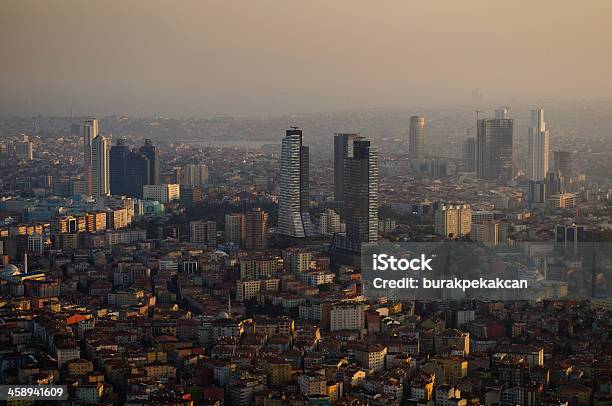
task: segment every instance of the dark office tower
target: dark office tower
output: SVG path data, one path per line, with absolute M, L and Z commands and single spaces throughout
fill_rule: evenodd
M 424 159 L 424 153 L 425 135 L 424 133 L 425 121 L 424 117 L 420 116 L 412 116 L 410 119 L 409 142 L 409 158 L 414 159 L 420 160 Z
M 334 136 L 334 190 L 335 194 L 334 197 L 336 202 L 342 202 L 344 195 L 344 159 L 348 158 L 353 156 L 353 141 L 363 138 L 358 133 L 336 133 Z
M 116 144 L 110 148 L 109 156 L 110 176 L 110 191 L 111 195 L 116 195 L 121 196 L 127 194 L 127 183 L 128 179 L 127 174 L 127 157 L 129 153 L 129 149 L 125 144 L 125 139 L 119 139 Z
M 555 151 L 553 157 L 553 171 L 558 173 L 566 179 L 571 179 L 573 174 L 572 173 L 572 153 L 568 151 Z
M 94 138 L 91 144 L 92 170 L 92 196 L 98 198 L 110 195 L 109 170 L 109 140 L 104 136 L 100 134 Z
M 160 184 L 160 166 L 159 151 L 157 147 L 153 145 L 151 139 L 145 139 L 145 144 L 140 148 L 140 152 L 144 154 L 148 158 L 149 164 L 148 184 L 154 184 L 152 185 Z
M 496 118 L 492 119 L 478 119 L 477 126 L 476 155 L 477 155 L 477 175 L 479 179 L 490 180 L 511 180 L 513 175 L 513 120 L 508 118 L 507 109 L 496 110 Z
M 369 140 L 364 139 L 355 141 L 353 145 L 353 156 L 344 160 L 345 182 L 345 194 L 346 236 L 351 250 L 359 250 L 358 246 L 363 243 L 376 242 L 378 235 L 378 157 L 377 150 L 371 146 Z
M 286 135 L 282 142 L 281 159 L 279 204 L 278 229 L 278 234 L 299 238 L 303 238 L 314 234 L 314 228 L 311 221 L 309 211 L 309 156 L 308 147 L 302 145 L 302 130 L 293 127 L 286 131 Z
M 530 208 L 545 203 L 547 198 L 546 191 L 546 181 L 529 181 L 528 188 L 528 201 Z
M 563 177 L 561 177 L 559 172 L 547 172 L 545 180 L 545 195 L 546 199 L 554 195 L 565 192 L 565 181 Z
M 244 247 L 248 250 L 266 250 L 268 247 L 268 214 L 264 211 L 258 208 L 246 214 L 246 234 Z
M 463 143 L 462 148 L 463 170 L 465 172 L 476 172 L 476 140 L 472 137 L 466 139 Z
M 150 163 L 148 157 L 135 149 L 127 154 L 126 169 L 126 175 L 127 179 L 126 186 L 126 195 L 130 197 L 143 198 L 143 186 L 151 183 L 150 182 L 149 176 L 151 172 L 150 169 Z

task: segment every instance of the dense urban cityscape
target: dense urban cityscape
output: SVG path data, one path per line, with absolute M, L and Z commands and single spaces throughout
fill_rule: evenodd
M 605 0 L 320 1 L 238 0 L 0 0 L 0 404 L 14 406 L 612 406 L 612 51 L 612 2 Z
M 555 246 L 611 241 L 612 192 L 609 173 L 587 176 L 610 162 L 611 149 L 579 149 L 580 143 L 597 142 L 575 136 L 575 144 L 553 138 L 562 128 L 550 134 L 544 108 L 532 108 L 524 137 L 518 133 L 508 107 L 500 107 L 489 118 L 486 111 L 473 112 L 472 134 L 455 143 L 454 155 L 435 143 L 444 139 L 429 132 L 442 121 L 422 116 L 406 116 L 404 136 L 390 140 L 372 139 L 363 133 L 330 132 L 326 135 L 308 137 L 309 124 L 319 130 L 328 118 L 312 116 L 256 120 L 223 118 L 195 121 L 190 120 L 71 117 L 38 117 L 0 121 L 0 187 L 1 321 L 0 380 L 6 384 L 66 385 L 73 404 L 178 405 L 327 405 L 609 405 L 612 401 L 611 268 L 609 257 L 595 278 L 588 300 L 574 300 L 566 294 L 576 283 L 577 256 L 557 253 Z M 446 242 L 455 240 L 511 251 L 520 244 L 529 269 L 545 268 L 555 296 L 547 300 L 481 301 L 464 296 L 448 300 L 398 300 L 365 296 L 359 258 L 362 245 L 378 242 Z M 283 130 L 283 119 L 304 124 Z M 209 133 L 210 144 L 194 134 L 198 130 Z M 255 127 L 277 127 L 273 134 Z M 514 140 L 527 139 L 526 148 Z

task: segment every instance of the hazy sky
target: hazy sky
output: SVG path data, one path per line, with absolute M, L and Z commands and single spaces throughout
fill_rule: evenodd
M 473 89 L 479 87 L 487 100 L 531 100 L 612 97 L 612 0 L 398 0 L 394 1 L 328 0 L 111 1 L 1 0 L 0 5 L 0 115 L 69 114 L 71 106 L 76 114 L 100 116 L 110 114 L 187 116 L 280 114 L 294 112 L 315 112 L 362 108 L 399 107 L 467 102 Z

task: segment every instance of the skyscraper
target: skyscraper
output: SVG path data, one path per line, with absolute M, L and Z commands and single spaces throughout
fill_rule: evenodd
M 145 139 L 145 145 L 140 147 L 140 152 L 144 154 L 148 158 L 149 164 L 148 184 L 155 185 L 160 184 L 160 163 L 159 152 L 158 148 L 154 146 L 151 139 Z
M 265 250 L 268 246 L 268 213 L 258 208 L 246 214 L 246 226 L 245 249 L 250 250 Z
M 24 160 L 33 160 L 33 143 L 29 139 L 28 135 L 24 133 L 22 142 L 16 142 L 14 145 L 14 154 L 16 158 Z
M 89 196 L 93 194 L 93 190 L 92 147 L 92 143 L 95 137 L 99 136 L 99 125 L 97 119 L 93 118 L 85 121 L 83 129 L 84 160 L 84 166 L 83 164 L 86 187 L 86 192 Z
M 281 157 L 278 232 L 280 234 L 298 238 L 303 238 L 314 234 L 314 228 L 311 221 L 309 211 L 309 152 L 308 147 L 302 145 L 302 130 L 292 127 L 286 131 L 286 135 L 282 142 Z
M 508 239 L 508 222 L 496 220 L 487 221 L 476 223 L 472 223 L 471 226 L 470 239 L 474 241 L 484 242 L 487 245 L 495 246 L 506 243 Z
M 358 133 L 336 133 L 334 136 L 334 197 L 336 202 L 342 202 L 344 198 L 344 159 L 348 158 L 353 156 L 353 141 L 363 138 Z
M 225 240 L 226 243 L 232 243 L 237 246 L 242 246 L 244 243 L 246 232 L 246 226 L 245 215 L 241 213 L 237 213 L 233 214 L 225 214 L 225 226 L 224 230 Z
M 201 243 L 205 244 L 209 247 L 214 248 L 217 244 L 217 237 L 216 222 L 207 220 L 201 220 L 197 221 L 190 221 L 190 241 L 194 243 Z
M 94 138 L 91 144 L 92 168 L 92 196 L 97 197 L 106 196 L 110 194 L 110 178 L 109 155 L 109 141 L 102 135 L 100 134 Z
M 320 221 L 320 228 L 321 234 L 326 235 L 332 235 L 336 233 L 345 232 L 345 230 L 342 230 L 342 224 L 340 219 L 340 215 L 336 213 L 333 209 L 326 209 L 326 211 L 321 214 Z
M 545 198 L 547 199 L 554 195 L 566 192 L 565 185 L 565 180 L 561 175 L 560 177 L 560 172 L 548 172 L 544 181 L 545 185 Z
M 546 194 L 546 181 L 542 180 L 543 181 L 529 181 L 528 188 L 528 202 L 530 207 L 534 207 L 542 204 L 546 202 L 547 195 Z
M 554 151 L 553 158 L 553 171 L 560 174 L 560 176 L 568 180 L 572 178 L 572 153 L 568 151 L 562 151 Z
M 149 178 L 150 172 L 150 162 L 146 155 L 135 149 L 134 149 L 126 155 L 126 171 L 125 194 L 130 197 L 143 198 L 143 186 L 149 184 L 150 184 Z
M 424 159 L 424 150 L 425 136 L 424 131 L 425 121 L 424 117 L 420 116 L 412 116 L 410 119 L 409 142 L 409 158 L 419 160 Z
M 465 140 L 462 146 L 463 171 L 468 172 L 476 172 L 476 140 L 472 137 Z
M 461 205 L 443 205 L 435 212 L 435 230 L 436 234 L 453 239 L 461 237 L 470 233 L 472 221 L 472 210 L 469 204 L 463 204 Z
M 496 118 L 492 119 L 480 119 L 477 123 L 477 139 L 476 144 L 477 168 L 477 175 L 479 179 L 492 180 L 508 180 L 512 179 L 513 173 L 513 120 L 508 118 L 508 114 L 507 109 L 496 110 Z
M 125 139 L 118 139 L 116 145 L 111 146 L 109 155 L 110 177 L 110 193 L 113 195 L 127 195 L 127 184 L 128 180 L 127 171 L 127 157 L 130 152 L 128 147 L 125 144 Z
M 189 164 L 181 168 L 180 175 L 180 184 L 183 186 L 190 186 L 190 187 L 207 185 L 209 177 L 208 165 L 203 164 Z
M 528 131 L 528 153 L 527 172 L 530 180 L 537 181 L 543 180 L 549 170 L 549 133 L 546 129 L 544 118 L 544 113 L 543 109 L 539 108 L 531 111 L 531 122 Z
M 345 192 L 346 236 L 351 249 L 356 251 L 358 244 L 369 243 L 377 241 L 378 235 L 378 154 L 376 149 L 370 145 L 370 141 L 365 139 L 354 141 L 353 150 L 353 156 L 344 160 Z

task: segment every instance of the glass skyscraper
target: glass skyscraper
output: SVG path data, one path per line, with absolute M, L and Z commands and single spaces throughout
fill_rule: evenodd
M 549 133 L 546 129 L 546 125 L 544 119 L 544 113 L 543 109 L 539 108 L 531 111 L 531 121 L 528 134 L 528 153 L 527 172 L 530 180 L 537 181 L 542 181 L 546 176 L 549 170 Z
M 311 221 L 309 211 L 309 152 L 308 147 L 302 144 L 302 130 L 292 127 L 286 131 L 286 135 L 282 142 L 281 157 L 278 233 L 284 235 L 298 238 L 302 238 L 314 235 L 314 228 Z
M 345 159 L 344 163 L 345 179 L 345 197 L 346 235 L 351 249 L 356 249 L 358 245 L 377 241 L 378 235 L 378 157 L 377 150 L 371 146 L 369 140 L 362 139 L 354 141 L 353 148 L 353 156 Z
M 353 142 L 362 138 L 358 133 L 336 133 L 334 137 L 334 197 L 336 202 L 344 202 L 344 161 L 345 159 L 353 156 Z
M 479 119 L 477 125 L 477 175 L 479 179 L 490 180 L 511 180 L 513 175 L 513 120 L 508 118 L 508 113 L 506 109 L 496 110 L 496 117 L 492 119 Z

